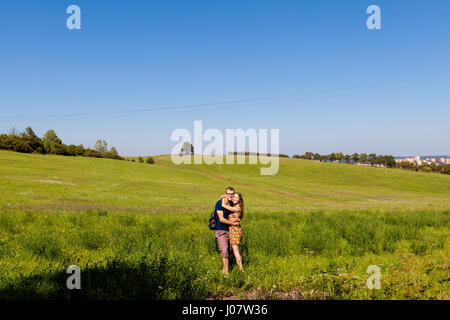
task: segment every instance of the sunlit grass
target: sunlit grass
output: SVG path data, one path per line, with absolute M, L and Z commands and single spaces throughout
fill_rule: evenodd
M 246 298 L 283 298 L 287 292 L 300 299 L 450 299 L 448 280 L 450 225 L 450 176 L 391 170 L 384 177 L 384 170 L 336 164 L 322 164 L 303 160 L 281 159 L 280 173 L 272 177 L 259 176 L 256 166 L 174 166 L 167 157 L 155 157 L 155 165 L 113 160 L 19 154 L 0 151 L 0 298 L 65 299 L 81 298 L 102 299 L 200 299 L 230 295 Z M 242 275 L 233 263 L 230 278 L 222 277 L 220 259 L 215 247 L 214 232 L 207 228 L 208 216 L 220 194 L 228 184 L 243 193 L 246 201 L 246 214 L 243 220 L 244 235 L 241 248 L 246 273 Z M 82 269 L 82 291 L 70 291 L 65 287 L 66 267 L 76 265 Z M 370 264 L 381 267 L 382 285 L 380 290 L 370 290 L 366 288 L 367 268 Z

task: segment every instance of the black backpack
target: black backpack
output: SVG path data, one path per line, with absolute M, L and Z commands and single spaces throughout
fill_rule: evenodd
M 217 220 L 216 222 L 215 215 L 215 211 L 214 211 L 210 214 L 209 223 L 209 229 L 212 230 L 216 230 Z

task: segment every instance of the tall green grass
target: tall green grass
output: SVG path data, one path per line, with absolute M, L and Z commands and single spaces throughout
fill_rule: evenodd
M 241 274 L 233 262 L 230 278 L 224 278 L 221 274 L 220 259 L 215 247 L 214 232 L 207 228 L 207 215 L 190 213 L 176 214 L 112 213 L 103 210 L 79 212 L 20 212 L 3 208 L 0 217 L 0 299 L 200 299 L 234 294 L 243 297 L 255 294 L 260 298 L 273 298 L 277 292 L 296 292 L 300 298 L 315 299 L 422 299 L 427 298 L 448 299 L 448 278 L 450 211 L 332 210 L 319 210 L 283 213 L 247 212 L 243 225 L 244 237 L 240 248 L 247 273 Z M 65 271 L 70 264 L 81 267 L 82 291 L 69 291 L 64 284 L 68 276 Z M 367 267 L 376 264 L 382 269 L 382 286 L 379 291 L 366 289 Z

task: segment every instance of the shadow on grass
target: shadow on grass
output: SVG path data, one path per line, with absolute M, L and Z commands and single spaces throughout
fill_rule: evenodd
M 67 290 L 66 282 L 69 275 L 64 270 L 60 272 L 36 275 L 24 278 L 12 284 L 0 288 L 0 300 L 16 300 L 20 299 L 33 300 L 85 300 L 152 299 L 205 299 L 207 289 L 198 283 L 195 268 L 175 263 L 168 263 L 167 257 L 163 256 L 152 260 L 144 259 L 133 265 L 117 260 L 113 260 L 102 266 L 87 267 L 81 270 L 81 290 Z

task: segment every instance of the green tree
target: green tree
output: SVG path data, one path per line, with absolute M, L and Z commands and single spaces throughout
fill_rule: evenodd
M 101 153 L 104 153 L 108 151 L 107 144 L 108 143 L 104 140 L 98 139 L 95 143 L 93 149 Z
M 139 163 L 144 163 L 144 159 L 140 156 L 138 158 Z
M 311 160 L 314 158 L 314 154 L 311 152 L 306 152 L 304 156 L 304 159 Z
M 151 156 L 147 157 L 146 163 L 149 164 L 154 164 L 154 160 L 153 157 L 149 157 Z
M 360 158 L 360 163 L 364 164 L 367 163 L 368 159 L 368 157 L 366 153 L 361 153 Z
M 442 172 L 444 174 L 450 175 L 450 165 L 445 165 L 447 166 L 443 167 Z
M 347 164 L 350 163 L 351 159 L 351 156 L 350 155 L 346 155 L 345 154 L 344 159 Z
M 10 128 L 9 135 L 16 136 L 18 136 L 18 132 L 16 128 L 13 126 L 14 127 Z
M 377 160 L 377 155 L 375 153 L 371 153 L 370 155 L 369 153 L 368 160 L 372 167 L 373 166 L 376 164 Z
M 44 147 L 46 152 L 49 153 L 57 154 L 57 151 L 60 151 L 62 143 L 61 139 L 58 137 L 54 130 L 50 129 L 45 134 L 42 140 L 43 140 Z
M 81 143 L 81 145 L 76 146 L 75 153 L 77 156 L 81 156 L 84 155 L 85 151 L 84 147 Z
M 34 132 L 30 126 L 26 127 L 24 134 L 23 132 L 21 136 L 24 140 L 26 140 L 33 150 L 34 152 L 41 153 L 45 153 L 45 148 L 42 139 L 39 138 Z
M 66 151 L 67 149 L 67 155 L 74 156 L 76 156 L 77 152 L 77 146 L 76 146 L 72 144 L 68 146 L 67 145 Z
M 102 153 L 105 158 L 109 158 L 118 160 L 122 160 L 122 158 L 118 153 L 115 147 L 111 147 L 111 149 L 109 151 Z
M 27 128 L 26 126 L 25 133 L 25 134 L 31 137 L 36 138 L 37 138 L 37 136 L 34 132 L 30 126 L 28 126 Z
M 181 154 L 189 155 L 193 155 L 194 153 L 194 148 L 192 144 L 186 141 L 187 142 L 184 142 L 182 147 L 180 151 Z

